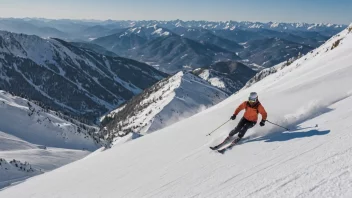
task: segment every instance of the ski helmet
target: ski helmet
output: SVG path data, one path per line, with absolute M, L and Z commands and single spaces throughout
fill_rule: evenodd
M 256 92 L 251 92 L 249 96 L 248 102 L 249 100 L 249 102 L 253 102 L 254 103 L 258 101 L 258 96 Z

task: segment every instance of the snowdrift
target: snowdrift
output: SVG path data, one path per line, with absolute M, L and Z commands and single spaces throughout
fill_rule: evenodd
M 350 130 L 352 121 L 352 61 L 352 32 L 346 29 L 317 49 L 288 66 L 265 78 L 215 106 L 169 127 L 77 162 L 43 175 L 32 178 L 23 183 L 0 192 L 0 197 L 281 197 L 352 197 L 352 135 Z M 238 120 L 231 122 L 210 137 L 204 135 L 228 119 L 235 109 L 248 95 L 250 91 L 258 91 L 261 102 L 269 113 L 268 119 L 291 128 L 291 131 L 284 131 L 269 124 L 261 128 L 257 126 L 248 132 L 244 140 L 224 155 L 208 150 L 208 146 L 218 143 L 237 124 Z

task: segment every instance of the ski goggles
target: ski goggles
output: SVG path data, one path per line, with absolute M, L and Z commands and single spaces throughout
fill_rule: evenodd
M 255 98 L 249 98 L 248 101 L 253 103 L 258 101 L 257 100 L 256 98 Z

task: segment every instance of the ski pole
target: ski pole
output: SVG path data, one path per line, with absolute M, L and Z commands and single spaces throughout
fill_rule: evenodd
M 269 121 L 270 120 L 265 120 L 268 122 L 272 124 L 285 129 L 289 131 L 291 130 L 287 128 L 277 124 Z
M 209 136 L 214 132 L 227 123 L 231 120 L 231 119 L 227 121 L 218 127 L 208 134 L 205 136 Z

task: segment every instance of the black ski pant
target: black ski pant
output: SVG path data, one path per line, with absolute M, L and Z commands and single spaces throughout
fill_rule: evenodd
M 229 135 L 229 136 L 233 137 L 232 136 L 238 133 L 238 137 L 241 139 L 244 136 L 248 129 L 249 129 L 255 126 L 256 124 L 256 122 L 249 121 L 243 117 L 238 124 L 237 127 L 230 132 Z

